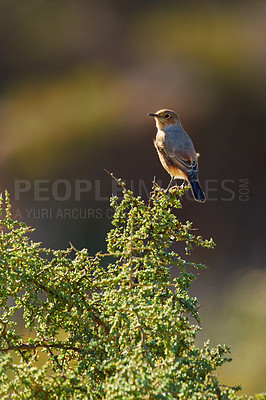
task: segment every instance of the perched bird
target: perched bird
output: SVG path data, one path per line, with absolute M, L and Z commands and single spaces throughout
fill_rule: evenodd
M 191 187 L 194 198 L 200 202 L 205 202 L 205 195 L 200 186 L 198 178 L 198 156 L 196 152 L 192 141 L 188 134 L 183 129 L 181 123 L 177 114 L 170 110 L 163 109 L 153 113 L 147 114 L 155 118 L 157 129 L 156 139 L 154 140 L 154 144 L 159 156 L 162 165 L 171 176 L 171 180 L 168 186 L 167 192 L 171 186 L 173 180 L 177 178 L 187 180 Z

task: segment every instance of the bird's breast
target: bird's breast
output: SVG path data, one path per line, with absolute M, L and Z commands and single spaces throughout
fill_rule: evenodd
M 165 139 L 165 133 L 164 131 L 158 130 L 157 133 L 155 141 L 156 146 L 160 147 L 164 147 Z

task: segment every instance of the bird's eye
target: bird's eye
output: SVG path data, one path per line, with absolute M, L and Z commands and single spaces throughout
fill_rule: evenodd
M 170 115 L 169 114 L 165 114 L 164 117 L 166 119 L 170 118 Z

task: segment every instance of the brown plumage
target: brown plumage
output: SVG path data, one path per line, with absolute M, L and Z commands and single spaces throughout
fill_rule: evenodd
M 159 158 L 163 166 L 171 176 L 171 180 L 168 189 L 170 186 L 173 179 L 184 179 L 189 182 L 195 200 L 202 202 L 205 202 L 205 196 L 200 186 L 198 178 L 198 157 L 191 139 L 187 133 L 183 129 L 181 123 L 177 114 L 170 110 L 163 109 L 155 113 L 148 114 L 156 119 L 157 133 L 154 144 L 159 156 Z

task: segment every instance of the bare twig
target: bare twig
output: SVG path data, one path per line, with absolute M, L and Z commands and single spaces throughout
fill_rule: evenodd
M 126 183 L 119 178 L 115 177 L 115 176 L 111 171 L 110 173 L 107 169 L 103 168 L 104 171 L 111 176 L 113 180 L 115 180 L 116 183 L 120 186 L 124 188 L 125 188 Z

